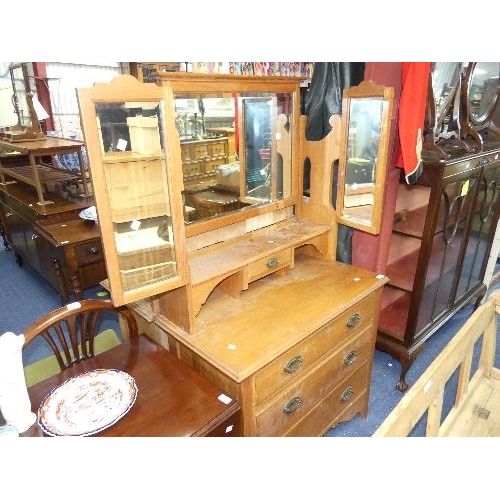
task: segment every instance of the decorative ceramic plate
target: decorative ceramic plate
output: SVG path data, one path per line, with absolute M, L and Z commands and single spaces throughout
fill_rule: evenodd
M 137 387 L 133 378 L 125 372 L 109 369 L 98 369 L 81 374 L 70 379 L 50 392 L 43 400 L 38 411 L 38 418 L 39 424 L 45 433 L 54 436 L 88 436 L 99 432 L 112 425 L 125 415 L 133 405 L 137 396 Z
M 82 219 L 94 221 L 97 221 L 97 215 L 96 208 L 94 205 L 83 210 L 79 213 L 79 215 Z

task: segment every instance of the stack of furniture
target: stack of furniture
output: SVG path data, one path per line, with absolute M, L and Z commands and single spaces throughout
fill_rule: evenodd
M 63 303 L 68 302 L 71 294 L 78 299 L 83 298 L 83 289 L 98 285 L 106 275 L 99 228 L 95 221 L 81 218 L 80 213 L 92 205 L 91 184 L 84 167 L 82 152 L 83 142 L 53 137 L 21 142 L 0 141 L 0 230 L 6 250 L 13 249 L 18 264 L 27 263 L 33 268 L 57 290 Z M 69 171 L 55 165 L 54 155 L 75 154 L 79 161 L 79 170 Z

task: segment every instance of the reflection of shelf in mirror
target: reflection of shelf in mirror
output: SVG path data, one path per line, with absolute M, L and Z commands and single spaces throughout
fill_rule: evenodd
M 115 238 L 118 255 L 148 251 L 161 248 L 171 248 L 173 243 L 166 241 L 158 236 L 158 226 L 144 229 L 134 230 L 126 232 L 115 232 Z M 168 240 L 172 241 L 173 238 L 171 234 Z
M 177 270 L 175 262 L 164 262 L 159 264 L 142 267 L 129 270 L 120 270 L 125 290 L 132 290 L 169 279 L 177 277 Z
M 149 154 L 145 155 L 130 151 L 111 151 L 103 154 L 102 158 L 104 163 L 132 162 L 145 160 L 158 159 L 163 158 L 163 154 Z
M 346 207 L 345 206 L 341 216 L 354 222 L 358 222 L 366 225 L 370 225 L 372 221 L 373 206 L 369 205 L 363 205 L 365 206 Z

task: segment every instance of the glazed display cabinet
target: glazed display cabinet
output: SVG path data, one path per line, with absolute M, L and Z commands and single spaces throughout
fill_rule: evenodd
M 480 152 L 466 153 L 459 149 L 451 150 L 449 158 L 425 161 L 422 174 L 415 185 L 407 185 L 403 179 L 399 186 L 387 271 L 390 280 L 383 293 L 376 348 L 388 352 L 402 364 L 401 373 L 397 388 L 404 391 L 407 387 L 406 373 L 429 337 L 460 308 L 474 301 L 478 305 L 487 290 L 483 279 L 498 219 L 499 204 L 498 187 L 500 180 L 500 144 L 489 143 Z

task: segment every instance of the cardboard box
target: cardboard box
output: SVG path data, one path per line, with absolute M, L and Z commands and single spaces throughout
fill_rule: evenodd
M 149 117 L 136 116 L 138 117 L 127 117 L 127 124 L 129 129 L 132 151 L 142 155 L 155 155 L 160 154 L 161 150 L 158 120 L 157 116 Z

